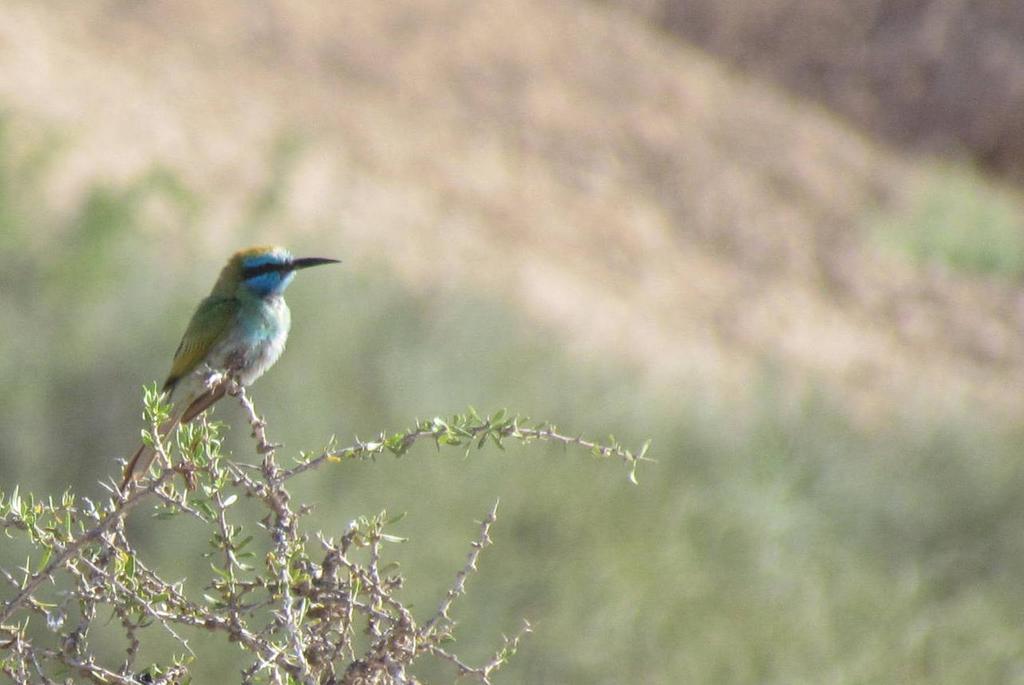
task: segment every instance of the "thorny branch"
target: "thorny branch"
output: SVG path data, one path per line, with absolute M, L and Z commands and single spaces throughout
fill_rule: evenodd
M 327 463 L 385 453 L 404 454 L 418 441 L 431 440 L 438 446 L 478 447 L 511 439 L 525 443 L 540 440 L 581 447 L 598 457 L 623 459 L 633 474 L 648 446 L 635 455 L 612 439 L 605 445 L 561 434 L 551 425 L 527 426 L 520 417 L 464 415 L 418 422 L 413 429 L 342 448 L 330 447 L 285 469 L 276 463 L 277 446 L 267 439 L 266 425 L 241 386 L 229 387 L 245 411 L 261 461 L 257 466 L 234 462 L 220 455 L 220 425 L 201 419 L 179 428 L 172 445 L 155 429 L 168 410 L 154 388 L 147 391 L 147 412 L 158 457 L 150 474 L 121 495 L 111 481 L 109 501 L 101 505 L 66 494 L 58 501 L 37 501 L 31 496 L 0 494 L 0 529 L 9 536 L 24 535 L 41 559 L 14 572 L 0 568 L 0 578 L 14 593 L 0 607 L 0 671 L 16 683 L 57 683 L 59 673 L 73 673 L 93 683 L 176 683 L 186 681 L 194 654 L 188 641 L 203 632 L 223 635 L 251 658 L 241 672 L 242 683 L 417 684 L 408 669 L 425 655 L 452 664 L 457 674 L 485 683 L 514 653 L 530 626 L 526 623 L 485 663 L 475 667 L 450 650 L 455 625 L 450 613 L 491 540 L 491 529 L 497 519 L 497 502 L 485 516 L 465 562 L 431 614 L 420 623 L 399 596 L 405 578 L 383 562 L 387 544 L 400 540 L 385 530 L 392 522 L 385 513 L 355 520 L 339 539 L 304 532 L 301 521 L 310 508 L 294 505 L 286 485 L 292 478 Z M 144 501 L 155 507 L 157 518 L 183 516 L 202 525 L 210 537 L 212 570 L 197 600 L 184 581 L 170 581 L 146 563 L 125 532 L 124 519 Z M 115 616 L 125 635 L 125 657 L 119 666 L 103 665 L 90 640 L 90 628 L 100 616 Z M 150 625 L 170 636 L 184 649 L 182 655 L 144 669 L 135 665 Z M 255 523 L 263 533 L 249 534 L 238 521 L 257 519 L 230 509 L 242 498 L 266 508 L 266 516 Z
M 420 638 L 427 640 L 441 629 L 442 622 L 450 625 L 451 619 L 449 612 L 456 599 L 465 593 L 465 582 L 469 575 L 477 570 L 477 563 L 480 555 L 485 548 L 493 543 L 490 534 L 490 528 L 496 522 L 498 503 L 497 500 L 486 517 L 481 523 L 479 536 L 472 544 L 472 548 L 467 557 L 466 565 L 456 575 L 454 584 L 447 592 L 436 613 L 420 628 Z

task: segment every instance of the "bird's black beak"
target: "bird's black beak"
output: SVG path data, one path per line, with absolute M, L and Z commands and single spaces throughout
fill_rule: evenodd
M 340 263 L 340 260 L 325 258 L 309 257 L 307 258 L 301 258 L 293 259 L 290 263 L 292 270 L 297 270 L 320 265 L 335 263 Z

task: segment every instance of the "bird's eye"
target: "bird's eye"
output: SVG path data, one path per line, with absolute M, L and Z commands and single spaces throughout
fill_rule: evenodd
M 242 269 L 242 279 L 247 280 L 272 272 L 283 272 L 289 269 L 289 264 L 275 263 L 268 263 L 245 267 Z

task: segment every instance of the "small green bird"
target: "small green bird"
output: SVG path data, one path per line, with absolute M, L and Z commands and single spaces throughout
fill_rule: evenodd
M 225 395 L 228 384 L 220 383 L 208 388 L 207 379 L 210 372 L 221 371 L 244 387 L 250 385 L 275 363 L 284 349 L 290 326 L 290 313 L 282 295 L 298 269 L 338 262 L 327 258 L 295 258 L 282 247 L 263 246 L 246 249 L 234 254 L 223 269 L 210 295 L 202 300 L 192 317 L 174 356 L 170 373 L 163 387 L 173 403 L 171 417 L 161 428 L 161 434 L 166 435 L 180 423 L 188 423 Z M 127 463 L 121 487 L 123 493 L 131 482 L 145 474 L 155 456 L 154 449 L 143 444 Z

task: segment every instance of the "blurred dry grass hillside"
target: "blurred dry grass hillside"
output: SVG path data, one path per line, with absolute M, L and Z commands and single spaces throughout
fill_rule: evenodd
M 415 418 L 503 406 L 589 434 L 611 433 L 630 446 L 653 437 L 652 463 L 632 488 L 621 472 L 550 451 L 449 459 L 426 450 L 397 459 L 343 464 L 296 485 L 316 506 L 310 522 L 335 533 L 357 515 L 402 511 L 400 561 L 420 571 L 403 593 L 420 611 L 449 586 L 453 559 L 463 559 L 471 520 L 502 499 L 495 539 L 461 608 L 460 647 L 482 656 L 525 615 L 537 630 L 498 683 L 1012 683 L 1024 670 L 1021 426 L 1024 373 L 1024 205 L 1020 192 L 955 159 L 912 156 L 818 105 L 726 65 L 620 5 L 585 0 L 330 2 L 157 0 L 11 1 L 0 5 L 0 396 L 0 489 L 103 496 L 98 484 L 138 442 L 139 385 L 160 378 L 190 313 L 226 256 L 241 245 L 271 241 L 345 263 L 290 286 L 294 324 L 288 351 L 252 392 L 285 459 L 329 441 L 398 430 Z M 164 534 L 140 514 L 128 522 L 143 557 L 200 590 L 209 568 L 206 543 L 184 524 Z M 197 683 L 237 679 L 237 653 L 197 632 Z M 227 447 L 243 461 L 251 456 L 236 406 L 216 411 L 229 428 Z M 93 637 L 115 664 L 125 647 L 101 629 Z M 165 662 L 175 646 L 148 642 L 141 659 Z M 24 565 L 22 548 L 0 547 L 0 567 Z M 720 10 L 770 12 L 774 5 L 735 2 Z
M 239 243 L 239 216 L 262 237 L 309 234 L 329 236 L 341 255 L 358 263 L 384 255 L 411 288 L 485 288 L 550 326 L 585 358 L 611 353 L 638 365 L 659 386 L 739 388 L 766 362 L 797 384 L 809 378 L 838 390 L 864 416 L 876 415 L 913 396 L 1018 413 L 1021 398 L 1004 390 L 1024 383 L 1023 308 L 1016 282 L 908 260 L 873 238 L 887 217 L 914 213 L 930 191 L 946 194 L 942 170 L 909 164 L 818 110 L 733 74 L 627 13 L 585 2 L 458 2 L 330 3 L 154 1 L 40 4 L 18 0 L 0 7 L 0 98 L 15 121 L 43 122 L 60 134 L 62 157 L 47 179 L 47 202 L 70 208 L 96 178 L 119 183 L 158 168 L 172 171 L 200 196 L 203 209 L 187 242 L 167 234 L 157 206 L 152 239 L 166 261 L 201 252 L 222 255 Z M 264 224 L 243 199 L 262 192 L 275 210 Z M 1014 214 L 1020 199 L 979 182 L 966 193 L 996 193 Z
M 618 0 L 614 3 L 640 12 L 659 26 L 751 72 L 780 83 L 801 96 L 824 103 L 874 133 L 921 150 L 967 156 L 986 166 L 1024 180 L 1024 21 L 1024 4 L 1017 2 L 969 2 L 961 0 L 859 0 L 855 1 L 777 0 L 753 3 L 706 0 Z

